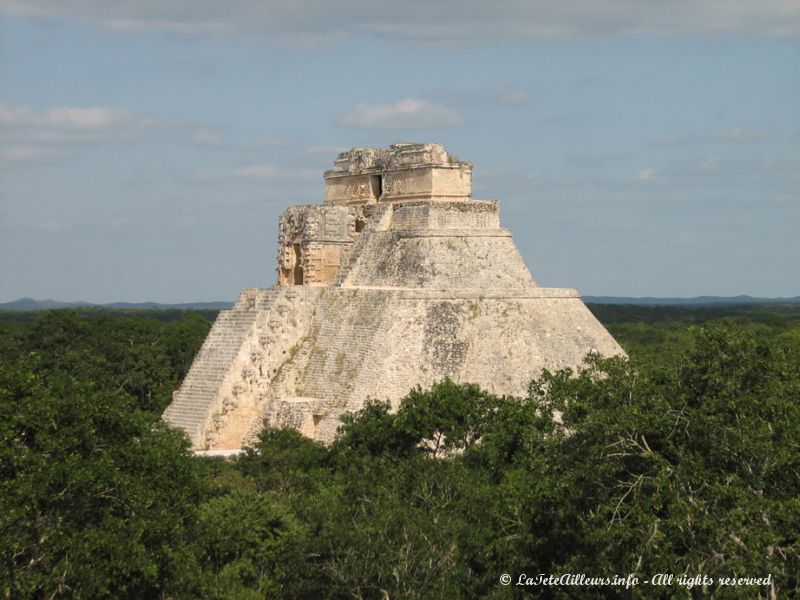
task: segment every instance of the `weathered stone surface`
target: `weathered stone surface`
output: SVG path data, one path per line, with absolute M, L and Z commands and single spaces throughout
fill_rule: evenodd
M 326 204 L 341 204 L 350 205 L 421 200 L 467 200 L 471 195 L 471 164 L 454 158 L 439 144 L 425 144 L 399 143 L 386 148 L 357 148 L 341 153 L 334 163 L 334 169 L 325 172 L 326 188 Z
M 496 394 L 524 395 L 529 381 L 543 370 L 578 366 L 590 350 L 609 356 L 623 351 L 584 305 L 574 289 L 538 288 L 507 230 L 500 228 L 497 202 L 470 200 L 471 165 L 454 159 L 438 144 L 396 144 L 387 149 L 358 148 L 341 154 L 326 176 L 326 204 L 289 207 L 280 220 L 276 288 L 243 290 L 232 311 L 222 311 L 164 418 L 187 431 L 196 449 L 219 450 L 237 448 L 253 439 L 264 425 L 293 427 L 312 438 L 330 442 L 344 413 L 357 410 L 370 398 L 389 400 L 395 407 L 413 385 L 427 386 L 445 377 L 478 384 Z M 401 194 L 393 181 L 407 181 Z M 359 180 L 367 187 L 348 188 Z

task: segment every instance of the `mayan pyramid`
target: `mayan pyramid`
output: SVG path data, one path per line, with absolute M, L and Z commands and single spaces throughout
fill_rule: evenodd
M 575 290 L 538 287 L 507 230 L 500 227 L 497 201 L 471 200 L 472 164 L 455 159 L 439 144 L 402 144 L 382 148 L 356 148 L 340 154 L 325 177 L 325 201 L 321 204 L 290 207 L 280 216 L 276 287 L 243 289 L 232 310 L 221 311 L 184 381 L 164 415 L 164 420 L 186 431 L 196 449 L 234 449 L 249 443 L 263 426 L 291 427 L 316 440 L 332 441 L 342 414 L 358 410 L 369 399 L 389 400 L 395 407 L 414 385 L 426 387 L 447 377 L 457 382 L 471 382 L 499 395 L 521 395 L 543 368 L 577 367 L 590 350 L 612 356 L 623 351 L 586 307 Z

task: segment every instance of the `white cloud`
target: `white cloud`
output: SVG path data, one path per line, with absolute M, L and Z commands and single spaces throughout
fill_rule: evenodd
M 338 154 L 349 149 L 343 146 L 325 145 L 320 146 L 316 146 L 306 149 L 306 153 L 317 156 L 323 156 L 330 157 L 332 161 Z
M 299 181 L 316 180 L 320 178 L 321 174 L 317 171 L 309 169 L 288 169 L 272 164 L 258 164 L 243 167 L 235 170 L 233 174 L 238 177 L 262 180 L 295 180 Z
M 209 129 L 199 129 L 192 137 L 192 143 L 199 146 L 217 146 L 223 143 L 220 135 Z
M 772 133 L 766 130 L 752 129 L 748 129 L 740 127 L 733 127 L 709 133 L 697 133 L 690 135 L 682 135 L 670 134 L 656 141 L 654 145 L 663 146 L 679 146 L 702 142 L 735 142 L 761 140 L 767 139 L 771 137 Z
M 720 165 L 720 159 L 714 158 L 708 158 L 701 160 L 698 164 L 698 168 L 702 171 L 712 171 L 717 169 Z
M 266 137 L 241 144 L 240 148 L 245 149 L 278 148 L 288 149 L 296 144 L 294 139 L 287 137 Z
M 358 104 L 355 110 L 341 118 L 341 123 L 349 126 L 363 128 L 400 129 L 434 128 L 455 126 L 464 122 L 461 116 L 456 110 L 443 105 L 417 99 L 406 99 L 390 104 L 373 105 Z
M 179 175 L 178 178 L 181 182 L 196 184 L 203 184 L 218 183 L 224 180 L 225 174 L 220 172 L 211 170 L 199 169 L 191 172 Z
M 55 220 L 49 220 L 38 224 L 37 229 L 40 231 L 50 233 L 65 231 L 68 227 L 63 223 L 59 221 Z
M 590 168 L 605 167 L 611 164 L 619 162 L 629 158 L 629 154 L 622 152 L 581 152 L 572 154 L 566 156 L 566 159 L 573 165 L 584 168 Z
M 63 152 L 57 149 L 43 146 L 27 145 L 12 145 L 12 146 L 0 148 L 0 163 L 13 164 L 39 164 L 52 162 L 62 159 L 64 156 Z
M 289 168 L 269 163 L 247 165 L 230 170 L 211 170 L 201 169 L 177 175 L 179 181 L 189 184 L 212 184 L 229 183 L 235 180 L 248 181 L 279 181 L 283 183 L 317 181 L 321 180 L 322 174 L 319 169 Z
M 105 0 L 82 0 L 78 2 L 59 0 L 0 0 L 0 13 L 46 18 L 74 19 L 119 31 L 150 31 L 175 35 L 232 35 L 240 33 L 255 34 L 295 44 L 321 44 L 357 35 L 369 35 L 402 40 L 440 41 L 543 40 L 651 35 L 724 34 L 788 37 L 800 33 L 800 4 L 795 0 L 672 0 L 668 2 L 644 2 L 640 0 L 571 0 L 565 3 L 546 0 L 443 0 L 439 2 L 376 0 L 366 3 L 362 0 L 295 0 L 288 2 L 277 0 L 142 0 L 110 3 Z
M 218 22 L 213 22 L 197 20 L 162 19 L 158 18 L 122 18 L 104 20 L 95 18 L 88 20 L 98 22 L 109 28 L 119 31 L 154 31 L 167 34 L 180 35 L 223 34 L 232 32 L 234 28 L 232 23 Z
M 267 164 L 263 164 L 259 165 L 253 165 L 241 168 L 235 171 L 236 176 L 251 177 L 263 179 L 278 179 L 287 177 L 287 172 L 283 169 L 275 165 Z
M 39 110 L 24 106 L 13 106 L 2 104 L 0 108 L 0 134 L 5 139 L 55 143 L 86 142 L 127 137 L 141 133 L 144 129 L 159 124 L 156 120 L 141 116 L 125 108 L 113 107 L 78 107 L 62 106 Z
M 119 126 L 134 120 L 134 114 L 127 109 L 112 107 L 70 107 L 64 106 L 47 109 L 43 111 L 37 111 L 29 107 L 14 107 L 0 104 L 0 126 L 9 127 L 48 127 L 75 130 L 96 130 Z
M 673 134 L 669 134 L 659 139 L 654 142 L 653 141 L 654 145 L 661 146 L 674 146 L 683 145 L 689 142 L 691 139 L 685 136 L 680 136 Z
M 489 91 L 490 96 L 494 97 L 503 104 L 510 106 L 522 106 L 528 104 L 530 100 L 527 92 L 509 89 L 505 84 L 499 83 L 491 87 Z
M 657 181 L 658 179 L 653 169 L 648 167 L 639 171 L 636 177 L 637 180 L 644 183 L 651 183 Z
M 769 135 L 767 132 L 758 130 L 749 130 L 739 127 L 735 127 L 729 129 L 716 132 L 709 135 L 709 138 L 715 141 L 745 141 L 762 139 L 766 139 Z

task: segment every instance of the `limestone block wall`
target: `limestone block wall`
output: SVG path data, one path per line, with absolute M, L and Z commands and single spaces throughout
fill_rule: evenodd
M 311 325 L 321 287 L 290 286 L 269 291 L 276 296 L 268 308 L 259 312 L 253 333 L 243 344 L 237 359 L 241 361 L 231 371 L 231 394 L 236 390 L 235 402 L 225 404 L 214 414 L 213 429 L 206 437 L 205 446 L 216 448 L 237 448 L 242 446 L 243 441 L 256 435 L 263 425 L 261 418 L 264 399 L 273 383 L 285 375 L 286 366 L 291 364 L 301 347 Z
M 340 153 L 334 161 L 334 170 L 326 172 L 326 178 L 334 173 L 338 174 L 360 172 L 367 170 L 383 169 L 391 159 L 391 157 L 394 146 L 388 148 L 358 147 Z
M 363 231 L 361 235 L 357 235 L 355 242 L 348 250 L 342 263 L 338 274 L 333 282 L 333 286 L 346 285 L 352 270 L 362 255 L 371 233 L 377 231 L 385 231 L 389 229 L 393 214 L 394 205 L 390 204 L 382 204 L 372 206 L 360 207 L 356 222 L 362 222 Z
M 388 156 L 385 160 L 388 168 L 396 168 L 406 165 L 447 165 L 454 161 L 443 147 L 439 144 L 398 143 L 390 146 Z
M 195 444 L 203 449 L 211 448 L 222 449 L 240 446 L 231 440 L 229 419 L 232 414 L 242 414 L 246 412 L 257 414 L 257 398 L 253 392 L 261 366 L 261 360 L 258 352 L 256 326 L 249 331 L 242 341 L 218 387 L 217 397 L 208 410 L 208 416 L 202 438 Z M 260 311 L 257 315 L 257 320 L 266 311 Z
M 274 426 L 291 426 L 321 441 L 333 440 L 341 413 L 359 410 L 368 398 L 389 400 L 395 407 L 415 383 L 426 387 L 446 376 L 460 382 L 476 383 L 497 394 L 518 395 L 526 393 L 528 382 L 546 368 L 552 370 L 579 365 L 588 351 L 595 350 L 609 357 L 623 351 L 587 309 L 574 290 L 539 288 L 515 291 L 483 289 L 421 290 L 402 289 L 394 290 L 330 288 L 320 296 L 315 317 L 302 347 L 283 377 L 292 383 L 275 387 L 265 408 L 264 422 Z
M 454 198 L 462 197 L 469 198 L 472 192 L 471 185 L 472 169 L 471 165 L 462 163 L 446 169 L 440 168 L 432 169 L 431 176 L 432 180 L 431 185 L 434 192 L 434 197 L 443 197 L 448 196 Z
M 582 303 L 574 290 L 533 289 L 515 294 L 502 290 L 451 290 L 440 294 L 429 293 L 395 292 L 389 303 L 398 316 L 390 322 L 384 323 L 385 331 L 372 350 L 373 356 L 364 363 L 369 367 L 356 381 L 355 389 L 365 396 L 389 399 L 394 403 L 407 393 L 408 381 L 414 381 L 425 387 L 445 377 L 466 383 L 475 383 L 496 394 L 520 395 L 526 393 L 528 382 L 546 368 L 552 370 L 579 365 L 588 351 L 594 349 L 608 356 L 620 354 L 622 350 Z M 376 373 L 385 373 L 379 385 L 370 382 Z
M 405 201 L 419 199 L 436 200 L 459 199 L 470 199 L 472 164 L 454 158 L 439 144 L 400 143 L 392 145 L 388 148 L 354 148 L 341 154 L 334 162 L 334 168 L 325 173 L 326 186 L 325 195 L 326 204 L 346 205 L 375 203 L 381 201 Z
M 380 212 L 381 203 L 373 209 L 375 215 L 354 245 L 349 260 L 343 267 L 335 282 L 347 287 L 425 287 L 442 289 L 451 288 L 526 288 L 536 285 L 508 231 L 500 228 L 497 203 L 490 201 L 456 201 L 443 203 L 422 202 L 388 205 L 390 209 Z
M 469 229 L 500 229 L 498 206 L 496 201 L 473 201 L 418 202 L 404 203 L 396 206 L 393 212 L 390 229 L 394 230 Z
M 357 209 L 341 206 L 306 205 L 289 207 L 281 216 L 279 223 L 278 256 L 277 272 L 279 285 L 325 285 L 330 283 L 336 276 L 356 236 Z
M 257 311 L 268 310 L 272 304 L 278 292 L 272 288 L 243 288 L 234 304 L 233 310 L 238 311 Z
M 286 366 L 280 377 L 272 382 L 265 396 L 263 419 L 265 424 L 278 427 L 293 427 L 316 439 L 331 441 L 339 425 L 339 419 L 355 389 L 356 381 L 378 337 L 384 334 L 381 324 L 385 319 L 391 319 L 392 315 L 385 312 L 384 297 L 361 290 L 329 288 L 321 292 L 313 321 L 300 350 Z
M 429 197 L 433 194 L 431 168 L 409 168 L 390 172 L 385 175 L 383 186 L 383 199 L 387 201 L 394 201 L 412 199 L 419 197 Z
M 365 238 L 357 260 L 350 270 L 347 280 L 347 286 L 430 288 L 443 289 L 468 288 L 502 288 L 519 289 L 536 286 L 507 229 L 484 230 L 395 230 L 369 233 Z
M 452 290 L 440 294 L 429 293 L 395 292 L 387 302 L 397 317 L 382 324 L 385 330 L 371 351 L 372 355 L 365 363 L 365 371 L 358 377 L 354 387 L 363 398 L 367 396 L 388 399 L 395 403 L 408 392 L 409 380 L 426 387 L 446 376 L 460 382 L 477 384 L 496 394 L 520 395 L 526 393 L 528 382 L 546 368 L 552 370 L 579 365 L 588 351 L 594 349 L 608 356 L 622 353 L 621 349 L 582 303 L 574 290 L 534 290 L 512 294 L 505 290 L 483 291 Z M 382 372 L 379 385 L 369 381 Z M 351 407 L 359 399 L 350 398 Z
M 329 204 L 376 203 L 382 193 L 382 182 L 380 174 L 367 174 L 357 174 L 331 178 L 327 182 L 325 193 L 325 201 Z
M 466 165 L 461 166 L 429 166 L 413 167 L 389 171 L 383 176 L 381 201 L 402 201 L 428 199 L 426 200 L 468 200 L 471 195 L 471 168 Z

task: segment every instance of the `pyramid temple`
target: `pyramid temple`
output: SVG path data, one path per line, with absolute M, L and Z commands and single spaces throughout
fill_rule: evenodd
M 325 177 L 325 203 L 290 207 L 280 216 L 276 287 L 243 289 L 231 310 L 221 311 L 163 419 L 187 432 L 196 450 L 238 449 L 252 440 L 264 426 L 291 427 L 312 438 L 326 442 L 333 440 L 342 414 L 359 410 L 368 399 L 389 400 L 395 407 L 415 384 L 424 388 L 444 378 L 477 384 L 498 395 L 524 395 L 529 382 L 543 370 L 579 366 L 589 351 L 608 356 L 624 353 L 618 344 L 589 311 L 575 290 L 538 287 L 507 230 L 500 226 L 497 201 L 471 199 L 472 164 L 454 158 L 439 144 L 398 143 L 386 148 L 356 148 L 340 154 Z

